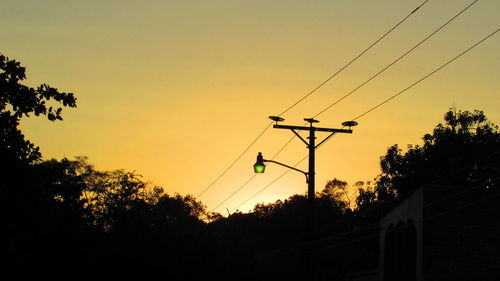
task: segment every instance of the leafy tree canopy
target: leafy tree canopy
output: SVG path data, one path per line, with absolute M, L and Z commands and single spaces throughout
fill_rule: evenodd
M 40 159 L 41 155 L 38 147 L 25 139 L 23 134 L 18 128 L 21 119 L 32 114 L 36 116 L 44 115 L 51 121 L 62 120 L 62 107 L 56 106 L 61 104 L 65 107 L 76 107 L 76 99 L 72 93 L 59 92 L 56 88 L 51 87 L 46 84 L 42 84 L 36 88 L 33 88 L 19 83 L 26 79 L 26 69 L 21 66 L 19 62 L 10 59 L 1 54 L 0 55 L 0 151 L 4 159 L 20 160 L 24 162 L 31 163 Z
M 489 188 L 496 187 L 500 184 L 500 133 L 498 127 L 489 121 L 483 111 L 476 110 L 472 112 L 466 111 L 457 111 L 450 109 L 444 116 L 444 122 L 437 125 L 431 134 L 426 134 L 423 138 L 423 145 L 409 146 L 407 151 L 403 153 L 401 149 L 396 145 L 391 146 L 385 155 L 381 157 L 381 166 L 382 172 L 377 179 L 376 185 L 377 199 L 384 201 L 389 201 L 395 198 L 402 198 L 411 193 L 417 188 L 423 185 L 430 184 L 461 186 L 471 186 L 484 185 Z

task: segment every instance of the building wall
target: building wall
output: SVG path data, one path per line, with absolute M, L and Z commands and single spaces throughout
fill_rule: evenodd
M 423 219 L 423 212 L 422 208 L 424 199 L 424 195 L 423 188 L 421 188 L 386 215 L 380 222 L 380 256 L 379 260 L 380 276 L 380 280 L 385 281 L 406 281 L 422 281 L 422 274 Z
M 487 281 L 500 280 L 500 216 L 499 191 L 485 189 L 483 187 L 427 186 L 419 189 L 390 212 L 380 222 L 380 240 L 379 265 L 381 281 L 402 281 L 406 280 L 423 281 L 444 281 L 451 280 L 455 281 L 476 280 Z
M 500 242 L 498 238 L 500 234 L 500 225 L 498 199 L 491 196 L 499 193 L 489 193 L 480 187 L 460 187 L 434 186 L 427 188 L 424 206 L 424 223 L 425 227 L 423 235 L 424 265 L 423 272 L 425 280 L 434 281 L 459 280 L 500 280 Z

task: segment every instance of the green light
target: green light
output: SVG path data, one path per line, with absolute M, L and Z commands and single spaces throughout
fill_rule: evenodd
M 265 169 L 264 159 L 263 158 L 262 153 L 259 152 L 257 158 L 256 163 L 254 165 L 254 172 L 257 173 L 264 173 Z
M 265 169 L 266 168 L 264 164 L 259 164 L 261 165 L 255 164 L 254 167 L 254 172 L 257 173 L 264 173 Z

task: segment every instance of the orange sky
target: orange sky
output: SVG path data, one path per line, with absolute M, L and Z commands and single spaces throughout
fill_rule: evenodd
M 40 147 L 45 159 L 86 155 L 97 168 L 134 170 L 170 193 L 198 194 L 220 175 L 269 122 L 266 116 L 278 114 L 326 79 L 424 1 L 395 0 L 321 1 L 260 0 L 200 1 L 14 1 L 2 1 L 0 52 L 21 62 L 27 69 L 29 86 L 47 83 L 63 91 L 74 92 L 78 99 L 78 108 L 63 111 L 64 122 L 52 123 L 34 118 L 22 122 L 22 127 L 28 138 Z M 337 135 L 317 152 L 317 190 L 321 190 L 327 180 L 337 177 L 352 183 L 359 180 L 372 180 L 379 172 L 378 161 L 389 145 L 415 144 L 439 122 L 446 110 L 453 105 L 462 110 L 482 109 L 493 123 L 500 124 L 500 51 L 498 34 L 401 96 L 361 119 L 353 135 Z M 498 0 L 481 0 L 428 41 L 376 79 L 320 116 L 318 127 L 336 127 L 403 89 L 498 28 L 500 4 Z M 310 117 L 354 88 L 413 46 L 469 4 L 471 0 L 431 0 L 384 40 L 320 90 L 285 114 L 286 124 L 303 125 L 303 117 Z M 259 150 L 269 159 L 293 134 L 284 130 L 270 129 L 229 171 L 200 198 L 211 210 L 253 175 L 252 165 Z M 239 209 L 246 211 L 258 202 L 269 202 L 306 191 L 303 175 L 292 171 Z M 259 175 L 217 210 L 224 213 L 238 205 L 284 172 L 285 168 L 270 164 L 265 174 Z M 307 154 L 304 144 L 296 139 L 274 160 L 293 165 Z M 306 160 L 299 168 L 308 169 Z

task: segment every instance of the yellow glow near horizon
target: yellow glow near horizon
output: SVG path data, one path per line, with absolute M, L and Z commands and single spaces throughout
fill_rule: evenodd
M 52 123 L 34 118 L 23 121 L 22 128 L 28 139 L 38 145 L 46 159 L 86 155 L 98 169 L 120 169 L 135 170 L 170 193 L 198 194 L 219 176 L 269 122 L 266 116 L 278 114 L 334 73 L 422 2 L 393 0 L 383 1 L 275 1 L 253 0 L 213 1 L 7 1 L 2 2 L 1 53 L 27 66 L 28 85 L 44 83 L 76 94 L 78 108 L 63 110 L 63 122 Z M 428 80 L 360 120 L 352 135 L 338 135 L 317 151 L 317 190 L 334 177 L 353 183 L 359 180 L 371 180 L 379 173 L 378 162 L 389 146 L 420 143 L 421 137 L 441 121 L 445 111 L 453 105 L 462 110 L 482 109 L 495 124 L 500 123 L 499 101 L 500 87 L 500 36 L 496 35 Z M 480 1 L 459 18 L 378 78 L 320 116 L 318 126 L 337 127 L 414 82 L 499 27 L 500 1 Z M 286 124 L 303 125 L 303 118 L 312 116 L 357 86 L 418 42 L 471 2 L 463 0 L 430 1 L 382 42 L 316 93 L 285 114 Z M 253 166 L 258 151 L 272 157 L 292 135 L 290 131 L 269 129 L 257 143 L 215 184 L 200 198 L 211 210 L 254 175 Z M 251 209 L 256 202 L 273 202 L 307 190 L 303 175 L 292 171 L 239 209 L 245 211 Z M 287 169 L 273 164 L 217 210 L 224 213 L 247 199 Z M 308 154 L 302 142 L 295 140 L 275 160 L 292 165 Z M 299 168 L 308 169 L 306 160 Z

